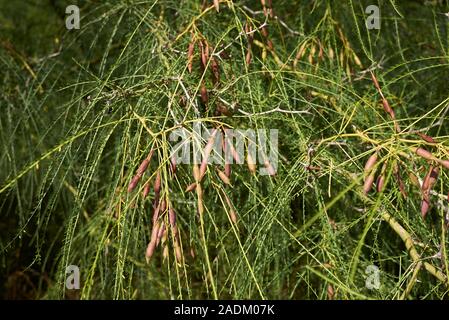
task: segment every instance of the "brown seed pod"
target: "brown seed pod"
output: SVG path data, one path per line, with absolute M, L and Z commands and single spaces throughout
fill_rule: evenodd
M 226 193 L 223 193 L 227 204 L 229 208 L 229 216 L 232 222 L 235 224 L 237 223 L 237 216 L 232 204 L 229 198 Z
M 335 293 L 332 285 L 330 283 L 327 287 L 327 294 L 328 300 L 333 300 L 334 298 Z
M 127 188 L 128 193 L 132 192 L 137 186 L 140 180 L 141 176 L 137 175 L 135 176 L 134 176 L 128 186 L 128 190 Z
M 156 195 L 159 195 L 161 188 L 161 177 L 159 169 L 156 173 L 156 177 L 154 183 L 154 191 Z
M 198 184 L 195 183 L 190 184 L 186 189 L 185 192 L 187 193 L 192 191 L 196 189 L 196 185 Z
M 214 6 L 217 12 L 219 12 L 219 0 L 215 0 L 213 1 L 214 5 Z
M 142 176 L 148 167 L 149 163 L 150 163 L 150 159 L 146 158 L 146 160 L 145 158 L 139 167 L 137 171 L 137 175 Z
M 192 73 L 193 63 L 194 52 L 195 44 L 194 40 L 192 39 L 190 43 L 189 43 L 187 56 L 188 62 L 187 66 L 189 73 Z
M 169 212 L 169 222 L 172 227 L 175 227 L 176 225 L 176 214 L 173 208 L 170 205 Z
M 231 185 L 231 183 L 229 177 L 222 171 L 217 169 L 218 174 L 221 180 L 227 185 Z
M 212 77 L 212 81 L 214 85 L 219 84 L 220 82 L 220 76 L 219 65 L 215 57 L 212 57 L 211 60 Z
M 208 94 L 207 89 L 205 85 L 204 80 L 201 84 L 200 92 L 202 104 L 207 105 L 208 103 Z
M 246 64 L 249 66 L 251 62 L 252 57 L 251 50 L 251 46 L 248 46 L 248 47 L 245 60 Z
M 420 132 L 416 132 L 417 135 L 419 136 L 425 141 L 429 143 L 431 143 L 436 144 L 437 142 L 430 136 L 424 134 Z
M 399 187 L 400 191 L 404 197 L 407 197 L 407 194 L 406 190 L 405 185 L 401 176 L 399 165 L 395 164 L 393 168 L 393 173 L 395 177 L 399 184 Z M 419 186 L 419 183 L 418 184 Z
M 251 155 L 248 151 L 246 161 L 247 159 L 247 164 L 248 168 L 251 173 L 251 174 L 255 175 L 256 173 L 256 164 Z
M 194 164 L 193 167 L 193 176 L 196 182 L 199 182 L 200 180 L 200 173 L 199 168 L 197 164 Z
M 142 197 L 145 199 L 148 195 L 150 191 L 151 187 L 151 181 L 149 180 L 145 185 L 142 193 Z

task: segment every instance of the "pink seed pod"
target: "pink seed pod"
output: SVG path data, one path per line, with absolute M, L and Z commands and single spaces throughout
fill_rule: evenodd
M 128 186 L 128 193 L 132 192 L 137 186 L 140 180 L 141 176 L 137 175 L 135 176 L 134 176 Z
M 375 165 L 378 159 L 378 155 L 376 151 L 375 153 L 370 156 L 367 161 L 365 165 L 364 170 L 365 174 L 369 174 Z
M 145 257 L 148 264 L 150 260 L 154 253 L 156 247 L 156 243 L 152 241 L 151 240 L 148 244 L 145 255 Z
M 437 142 L 430 136 L 424 134 L 420 132 L 417 132 L 415 133 L 419 136 L 425 141 L 429 143 L 436 144 Z
M 177 174 L 176 173 L 177 165 L 177 161 L 175 156 L 173 155 L 170 159 L 170 168 L 173 175 Z
M 268 160 L 265 160 L 264 163 L 265 167 L 267 171 L 270 176 L 275 176 L 276 174 L 276 172 L 274 168 Z
M 148 167 L 148 166 L 150 162 L 151 161 L 147 158 L 145 159 L 144 159 L 142 163 L 140 165 L 137 171 L 137 175 L 142 176 Z
M 441 165 L 447 169 L 449 169 L 449 160 L 441 160 L 439 159 L 438 161 L 440 165 Z
M 197 184 L 195 183 L 190 184 L 186 189 L 185 192 L 187 193 L 192 191 L 196 189 Z
M 431 152 L 428 151 L 421 147 L 417 147 L 419 148 L 416 148 L 415 153 L 419 156 L 427 160 L 434 160 L 434 157 Z
M 217 132 L 217 129 L 214 129 L 205 147 L 204 152 L 204 157 L 200 166 L 200 176 L 199 181 L 201 181 L 206 171 L 209 157 L 212 150 L 214 146 L 215 137 Z
M 367 195 L 371 189 L 375 179 L 375 173 L 373 172 L 366 178 L 364 183 L 363 190 L 364 194 Z
M 182 253 L 181 248 L 177 240 L 175 240 L 175 244 L 174 246 L 175 250 L 175 254 L 177 262 L 180 263 L 182 262 Z
M 219 0 L 215 0 L 213 1 L 214 5 L 214 6 L 217 12 L 219 12 Z
M 165 224 L 162 224 L 160 228 L 159 229 L 157 237 L 156 246 L 156 247 L 159 246 L 161 240 L 163 236 L 166 232 Z
M 385 184 L 385 174 L 383 174 L 378 177 L 376 185 L 377 185 L 377 192 L 379 192 L 379 193 L 383 191 Z
M 176 214 L 173 208 L 170 205 L 169 212 L 169 222 L 172 227 L 176 226 Z
M 423 198 L 421 205 L 421 214 L 423 218 L 425 218 L 430 208 L 430 205 L 428 200 L 424 199 Z
M 159 195 L 161 188 L 161 176 L 159 170 L 158 170 L 156 174 L 156 177 L 154 183 L 154 190 L 155 194 Z
M 153 211 L 153 214 L 152 221 L 154 225 L 157 221 L 159 217 L 160 209 L 160 204 L 156 206 Z
M 149 181 L 145 184 L 144 189 L 142 193 L 142 197 L 145 199 L 148 195 L 150 191 L 151 187 L 151 181 Z
M 230 178 L 231 172 L 231 165 L 228 163 L 226 163 L 224 167 L 224 172 L 226 176 L 226 177 Z

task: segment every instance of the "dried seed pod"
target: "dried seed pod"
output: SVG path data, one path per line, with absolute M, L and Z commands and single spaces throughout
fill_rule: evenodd
M 400 191 L 404 197 L 407 197 L 407 193 L 405 187 L 405 185 L 403 181 L 400 172 L 399 167 L 396 163 L 393 168 L 393 172 L 395 177 L 397 180 L 399 184 L 399 187 Z M 419 183 L 418 184 L 419 186 Z
M 200 173 L 199 168 L 197 164 L 194 164 L 193 167 L 193 176 L 196 182 L 199 182 L 200 180 Z
M 334 59 L 335 55 L 334 51 L 332 47 L 329 47 L 328 54 L 329 59 L 332 60 Z
M 251 174 L 255 175 L 256 173 L 256 164 L 252 157 L 250 153 L 248 151 L 246 161 L 247 159 L 247 164 L 248 168 L 251 173 Z
M 410 180 L 414 186 L 415 185 L 417 187 L 421 188 L 421 186 L 418 179 L 414 173 L 410 172 L 409 171 L 409 176 Z
M 205 105 L 209 104 L 208 103 L 208 94 L 207 89 L 205 85 L 204 80 L 201 84 L 200 92 L 201 98 L 201 102 Z
M 175 240 L 175 242 L 174 246 L 176 259 L 178 263 L 181 263 L 182 261 L 182 253 L 181 248 L 179 244 L 179 242 L 176 238 Z
M 327 294 L 328 300 L 333 300 L 334 298 L 335 293 L 332 285 L 330 283 L 327 287 Z
M 196 185 L 198 184 L 195 183 L 193 183 L 191 184 L 187 187 L 185 191 L 186 193 L 189 192 L 190 192 L 196 189 Z
M 295 69 L 298 62 L 304 55 L 306 50 L 307 42 L 304 42 L 299 49 L 293 62 L 293 66 Z
M 251 48 L 249 45 L 248 47 L 245 60 L 246 64 L 249 66 L 251 62 L 252 56 L 251 52 Z
M 219 12 L 219 0 L 215 0 L 213 1 L 214 5 L 214 6 L 217 12 Z
M 194 52 L 195 43 L 192 38 L 192 40 L 189 44 L 187 56 L 188 60 L 187 68 L 188 68 L 189 73 L 192 73 L 193 64 L 193 60 Z
M 231 183 L 229 177 L 222 171 L 217 169 L 218 174 L 221 180 L 227 185 L 231 185 Z
M 212 81 L 214 85 L 220 83 L 220 75 L 219 66 L 217 61 L 214 56 L 213 58 L 212 56 L 211 61 L 212 77 Z
M 200 184 L 198 184 L 196 188 L 197 195 L 197 199 L 198 211 L 199 216 L 202 216 L 204 213 L 203 193 L 202 188 Z
M 378 154 L 377 151 L 370 156 L 365 164 L 364 170 L 365 174 L 367 174 L 371 172 L 377 162 L 378 158 Z
M 362 67 L 362 64 L 360 59 L 355 52 L 353 52 L 353 56 L 355 64 L 360 67 Z
M 232 204 L 229 198 L 226 193 L 223 193 L 227 204 L 229 208 L 229 213 L 228 213 L 231 220 L 235 225 L 237 222 L 237 216 Z

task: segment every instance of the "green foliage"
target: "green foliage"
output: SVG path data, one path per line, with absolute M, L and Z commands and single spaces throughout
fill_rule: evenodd
M 81 29 L 65 30 L 65 1 L 0 2 L 0 109 L 0 289 L 5 298 L 160 299 L 261 299 L 351 299 L 448 298 L 447 235 L 449 170 L 442 167 L 431 197 L 431 209 L 424 220 L 420 215 L 422 192 L 409 178 L 411 172 L 423 179 L 431 162 L 417 156 L 412 149 L 422 145 L 440 159 L 449 158 L 447 76 L 449 69 L 449 19 L 439 13 L 449 11 L 449 5 L 418 1 L 380 1 L 382 29 L 365 29 L 365 8 L 373 1 L 291 0 L 272 1 L 276 18 L 265 17 L 259 1 L 221 1 L 218 13 L 210 2 L 174 0 L 80 1 Z M 169 133 L 181 126 L 191 131 L 196 122 L 209 128 L 220 125 L 240 129 L 279 129 L 279 167 L 275 177 L 252 175 L 245 165 L 232 165 L 231 187 L 224 184 L 210 165 L 202 184 L 205 213 L 199 217 L 197 192 L 184 192 L 194 180 L 191 165 L 179 165 L 175 176 L 169 170 Z M 142 183 L 130 194 L 126 190 L 138 167 L 153 147 L 156 152 L 143 179 L 154 179 L 159 169 L 163 184 L 161 193 L 176 210 L 183 259 L 177 263 L 172 233 L 165 243 L 169 255 L 164 259 L 161 245 L 147 264 L 144 252 L 151 237 L 154 191 L 144 200 Z M 385 162 L 386 187 L 381 191 L 363 194 L 364 164 L 374 150 L 379 150 L 378 176 Z M 189 74 L 187 49 L 192 40 L 206 41 L 219 65 L 220 83 L 214 83 L 211 69 L 201 69 L 198 46 L 193 57 L 193 72 Z M 81 272 L 81 290 L 74 292 L 64 289 L 67 265 L 78 265 Z M 379 290 L 365 288 L 366 267 L 376 265 L 381 270 Z M 395 112 L 395 120 L 385 112 L 369 71 L 380 81 L 381 91 Z M 239 218 L 236 225 L 230 220 L 227 194 Z M 244 25 L 252 26 L 251 62 L 247 59 L 249 39 Z M 433 137 L 437 143 L 428 143 L 418 136 L 417 131 Z M 208 104 L 200 102 L 203 83 L 208 93 Z M 267 22 L 267 36 L 260 27 Z M 401 169 L 399 180 L 395 168 Z

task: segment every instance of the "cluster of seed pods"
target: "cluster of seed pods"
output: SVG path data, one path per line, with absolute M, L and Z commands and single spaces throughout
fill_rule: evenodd
M 436 157 L 429 151 L 421 147 L 411 149 L 415 155 L 417 155 L 428 162 L 428 169 L 421 184 L 413 173 L 410 173 L 410 179 L 413 185 L 419 187 L 421 196 L 421 214 L 424 219 L 431 207 L 431 202 L 430 198 L 432 189 L 436 183 L 440 172 L 440 168 L 444 168 L 449 169 L 449 160 L 443 160 Z M 365 177 L 364 181 L 363 192 L 367 195 L 371 190 L 376 178 L 376 168 L 378 165 L 379 152 L 375 151 L 368 159 L 365 164 L 364 171 Z M 380 175 L 377 178 L 376 186 L 378 192 L 383 191 L 385 184 L 387 163 L 384 163 L 382 167 Z M 406 197 L 405 185 L 401 177 L 399 167 L 396 163 L 393 168 L 393 173 L 398 183 L 399 188 L 402 194 Z M 433 138 L 419 133 L 420 136 L 427 142 L 434 143 Z M 449 202 L 449 193 L 447 199 Z
M 171 231 L 176 260 L 181 263 L 182 259 L 182 252 L 180 243 L 179 232 L 176 223 L 176 213 L 169 199 L 168 195 L 161 196 L 162 182 L 160 169 L 158 169 L 155 174 L 155 178 L 153 184 L 150 178 L 144 185 L 142 195 L 144 199 L 148 196 L 151 190 L 151 186 L 153 186 L 154 196 L 152 203 L 153 216 L 152 217 L 152 228 L 150 242 L 148 243 L 145 256 L 148 263 L 157 248 L 161 243 L 163 247 L 163 257 L 167 258 L 169 253 L 168 242 L 167 244 L 168 235 L 167 230 Z M 134 191 L 138 185 L 142 177 L 149 167 L 154 150 L 152 149 L 147 157 L 142 162 L 138 168 L 136 174 L 131 180 L 128 186 L 128 192 L 130 193 Z M 176 174 L 176 162 L 171 158 L 170 165 L 170 170 L 173 176 Z
M 196 49 L 198 49 L 200 59 L 199 70 L 198 70 L 201 75 L 207 71 L 210 71 L 211 78 L 211 82 L 214 88 L 220 86 L 221 81 L 219 61 L 215 55 L 211 54 L 211 45 L 204 37 L 197 38 L 193 32 L 187 50 L 187 69 L 189 73 L 193 73 L 193 65 Z M 201 102 L 205 107 L 207 111 L 210 99 L 209 95 L 209 91 L 206 84 L 205 78 L 203 76 L 200 86 L 200 94 Z M 225 114 L 229 114 L 227 107 L 221 103 L 219 101 L 216 108 L 217 115 Z

